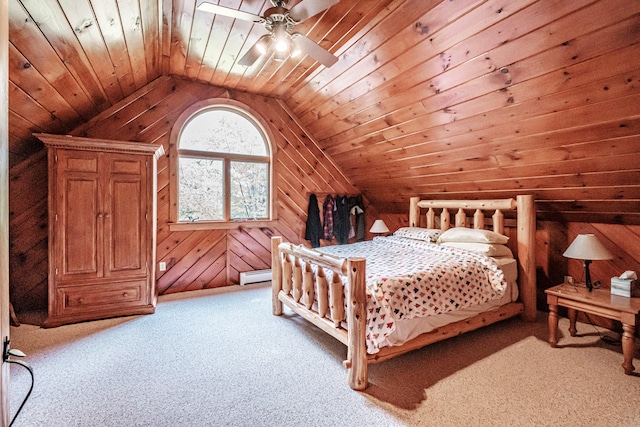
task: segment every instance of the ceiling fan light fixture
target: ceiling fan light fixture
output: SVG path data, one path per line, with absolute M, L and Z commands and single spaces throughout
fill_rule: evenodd
M 256 49 L 261 53 L 259 54 L 264 55 L 268 52 L 273 40 L 272 39 L 270 35 L 263 35 L 256 44 Z
M 295 34 L 291 34 L 291 52 L 290 57 L 295 58 L 299 57 L 302 53 L 302 50 L 296 41 L 297 38 L 299 38 L 299 34 L 297 33 L 293 33 Z
M 288 56 L 291 49 L 291 35 L 287 32 L 284 23 L 280 23 L 274 26 L 273 31 L 273 35 L 275 42 L 275 48 L 276 52 L 282 53 L 284 55 Z
M 274 60 L 280 62 L 285 61 L 289 56 L 288 52 L 280 52 L 276 50 L 274 53 Z
M 286 39 L 280 39 L 276 41 L 276 43 L 275 48 L 277 52 L 284 53 L 288 52 L 289 50 L 289 44 L 288 44 Z

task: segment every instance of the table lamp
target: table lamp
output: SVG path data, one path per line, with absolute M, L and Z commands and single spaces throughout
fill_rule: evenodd
M 612 259 L 613 255 L 604 247 L 594 234 L 579 234 L 563 254 L 564 257 L 583 260 L 585 271 L 585 284 L 588 291 L 591 292 L 593 288 L 590 276 L 589 265 L 593 260 L 603 260 Z
M 377 234 L 387 233 L 390 231 L 389 230 L 384 221 L 380 219 L 377 219 L 373 224 L 370 230 L 368 230 L 372 233 Z

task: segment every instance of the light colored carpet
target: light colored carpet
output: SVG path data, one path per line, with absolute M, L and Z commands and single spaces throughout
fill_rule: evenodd
M 11 329 L 12 346 L 24 351 L 36 374 L 35 390 L 13 426 L 324 426 L 640 426 L 640 375 L 623 375 L 621 348 L 601 342 L 594 326 L 578 324 L 579 338 L 567 335 L 568 320 L 561 319 L 560 348 L 552 349 L 547 343 L 546 313 L 540 313 L 535 324 L 512 319 L 370 367 L 370 387 L 363 393 L 349 389 L 342 363 L 347 348 L 292 313 L 279 317 L 271 315 L 270 288 L 259 284 L 245 287 L 161 297 L 155 314 L 82 323 L 47 330 L 26 324 Z M 29 383 L 27 373 L 11 366 L 11 414 L 16 410 Z

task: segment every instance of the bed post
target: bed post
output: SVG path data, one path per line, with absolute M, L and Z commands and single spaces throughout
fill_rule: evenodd
M 536 230 L 536 216 L 535 203 L 532 195 L 519 195 L 517 198 L 517 251 L 519 263 L 520 293 L 524 307 L 523 318 L 527 321 L 535 321 L 537 312 L 536 301 L 536 267 L 535 256 L 536 244 L 535 240 Z
M 366 344 L 366 329 L 367 325 L 366 314 L 366 305 L 367 301 L 366 292 L 366 261 L 363 259 L 349 259 L 347 264 L 348 286 L 348 296 L 347 312 L 349 329 L 348 332 L 348 348 L 347 359 L 344 363 L 348 370 L 348 382 L 350 387 L 355 390 L 365 390 L 368 384 L 368 366 Z
M 282 237 L 275 236 L 271 238 L 271 256 L 272 278 L 272 311 L 274 315 L 280 316 L 283 312 L 283 307 L 282 303 L 279 299 L 278 296 L 282 288 L 282 273 L 281 258 L 278 247 L 282 242 Z
M 409 223 L 409 227 L 419 227 L 420 221 L 420 208 L 417 203 L 420 201 L 420 197 L 411 197 L 410 200 Z

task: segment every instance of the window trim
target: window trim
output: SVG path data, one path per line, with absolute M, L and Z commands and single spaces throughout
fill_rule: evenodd
M 196 103 L 187 108 L 176 120 L 171 131 L 168 154 L 169 162 L 169 230 L 174 231 L 218 229 L 230 229 L 242 227 L 269 227 L 275 225 L 277 218 L 277 198 L 275 182 L 275 174 L 276 144 L 268 124 L 260 114 L 245 104 L 228 98 L 210 98 Z M 255 156 L 256 160 L 268 158 L 269 172 L 268 180 L 269 190 L 269 219 L 217 221 L 212 220 L 192 222 L 179 221 L 178 209 L 179 197 L 179 144 L 182 131 L 187 122 L 196 115 L 206 110 L 218 107 L 228 109 L 245 117 L 257 126 L 264 136 L 268 152 L 268 156 Z M 181 150 L 196 154 L 196 150 L 187 150 Z M 242 155 L 246 160 L 252 157 Z

